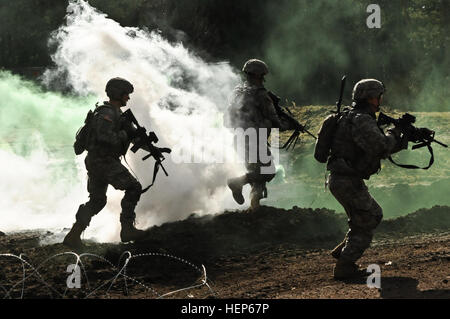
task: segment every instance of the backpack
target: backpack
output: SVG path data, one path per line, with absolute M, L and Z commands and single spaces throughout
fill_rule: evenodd
M 74 151 L 76 155 L 80 155 L 81 154 L 86 150 L 88 150 L 88 145 L 90 137 L 91 125 L 94 116 L 94 112 L 90 109 L 85 119 L 84 124 L 77 132 L 75 137 L 75 141 L 73 145 Z
M 332 144 L 336 129 L 337 129 L 337 124 L 342 114 L 332 114 L 327 117 L 322 124 L 316 141 L 314 153 L 314 157 L 318 162 L 322 163 L 326 163 L 330 154 Z

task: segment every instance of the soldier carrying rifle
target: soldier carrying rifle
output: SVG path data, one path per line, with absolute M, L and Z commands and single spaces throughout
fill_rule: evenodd
M 128 104 L 129 96 L 134 90 L 133 85 L 128 81 L 122 78 L 114 78 L 108 81 L 105 90 L 109 99 L 102 104 L 97 106 L 94 112 L 90 111 L 85 121 L 85 126 L 80 129 L 74 146 L 75 152 L 78 156 L 86 149 L 88 153 L 85 159 L 85 163 L 88 173 L 88 183 L 89 201 L 79 206 L 76 216 L 76 221 L 70 231 L 65 237 L 63 243 L 72 248 L 80 248 L 82 244 L 80 237 L 81 233 L 88 227 L 92 217 L 101 211 L 106 204 L 107 200 L 106 194 L 108 185 L 112 185 L 115 189 L 124 190 L 125 194 L 121 202 L 122 211 L 120 215 L 121 229 L 120 236 L 122 242 L 138 240 L 144 236 L 144 231 L 136 229 L 134 225 L 136 216 L 135 208 L 143 191 L 141 185 L 125 166 L 121 164 L 120 157 L 126 154 L 131 142 L 134 144 L 132 151 L 136 152 L 139 147 L 151 153 L 156 161 L 155 170 L 160 166 L 163 159 L 162 152 L 170 152 L 170 149 L 159 149 L 150 144 L 157 141 L 156 135 L 152 132 L 147 136 L 145 129 L 139 126 L 129 110 L 126 117 L 120 109 Z
M 270 150 L 267 145 L 267 138 L 270 133 L 270 129 L 275 128 L 282 130 L 287 130 L 304 131 L 304 128 L 294 119 L 286 114 L 281 112 L 281 108 L 278 105 L 279 98 L 267 90 L 264 86 L 265 77 L 268 73 L 268 67 L 263 61 L 256 59 L 250 59 L 244 65 L 242 70 L 245 75 L 245 81 L 236 87 L 231 98 L 228 113 L 228 125 L 235 128 L 242 128 L 246 130 L 253 127 L 256 130 L 263 129 L 267 129 L 267 135 L 261 138 L 259 134 L 256 135 L 256 140 L 250 141 L 245 140 L 245 157 L 247 173 L 245 175 L 229 179 L 227 183 L 232 192 L 233 197 L 237 203 L 242 205 L 245 201 L 242 192 L 243 186 L 247 184 L 251 184 L 250 203 L 249 212 L 254 212 L 259 208 L 261 199 L 267 196 L 266 183 L 270 182 L 275 176 L 275 169 Z M 260 157 L 261 152 L 264 148 L 271 160 L 266 164 Z M 294 133 L 287 144 L 291 144 L 299 134 Z M 257 160 L 252 163 L 252 157 L 251 150 L 255 151 Z M 266 168 L 266 173 L 262 173 L 262 168 Z
M 359 268 L 356 262 L 370 245 L 374 231 L 383 218 L 382 209 L 369 192 L 363 180 L 380 171 L 380 160 L 388 157 L 392 154 L 407 148 L 408 142 L 408 136 L 397 127 L 390 129 L 385 133 L 377 126 L 376 114 L 380 109 L 385 88 L 382 82 L 374 79 L 363 79 L 354 86 L 352 97 L 354 102 L 352 108 L 340 111 L 340 103 L 338 103 L 338 113 L 328 117 L 322 125 L 316 145 L 315 158 L 321 162 L 327 162 L 327 168 L 330 172 L 328 184 L 332 194 L 344 208 L 348 217 L 349 230 L 344 239 L 332 252 L 332 256 L 337 259 L 334 269 L 334 279 L 343 279 L 365 275 L 365 271 Z M 342 95 L 345 78 L 343 78 L 343 84 L 341 90 Z

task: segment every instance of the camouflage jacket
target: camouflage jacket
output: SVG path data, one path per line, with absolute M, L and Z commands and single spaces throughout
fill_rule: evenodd
M 326 168 L 335 174 L 351 176 L 357 176 L 368 180 L 372 174 L 376 173 L 380 170 L 381 166 L 380 160 L 386 158 L 390 155 L 407 147 L 407 142 L 406 138 L 400 136 L 400 132 L 396 129 L 391 129 L 384 133 L 376 122 L 376 115 L 368 107 L 363 105 L 350 109 L 344 110 L 338 121 L 331 148 L 331 155 Z
M 126 153 L 133 139 L 136 128 L 122 117 L 122 113 L 121 109 L 112 105 L 105 101 L 102 105 L 97 105 L 92 123 L 88 149 L 88 155 L 91 157 L 109 157 L 118 158 Z
M 227 125 L 235 128 L 240 127 L 246 129 L 251 127 L 258 128 L 282 128 L 283 125 L 278 116 L 272 101 L 264 87 L 260 87 L 248 84 L 247 81 L 235 88 L 229 104 Z

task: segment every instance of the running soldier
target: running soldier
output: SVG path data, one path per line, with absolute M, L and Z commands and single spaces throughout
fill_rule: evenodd
M 251 184 L 250 203 L 250 207 L 249 211 L 254 211 L 259 208 L 261 199 L 267 197 L 266 183 L 270 182 L 275 176 L 275 168 L 270 150 L 267 146 L 267 139 L 270 134 L 270 128 L 278 128 L 282 130 L 290 129 L 289 125 L 280 119 L 277 114 L 273 101 L 268 92 L 264 86 L 265 77 L 268 73 L 268 67 L 263 61 L 256 59 L 251 59 L 245 63 L 242 70 L 246 78 L 244 82 L 236 87 L 231 98 L 228 117 L 230 126 L 236 128 L 241 128 L 245 130 L 253 127 L 256 131 L 256 140 L 249 141 L 245 139 L 245 161 L 247 172 L 244 176 L 229 179 L 227 183 L 232 192 L 234 198 L 237 203 L 242 205 L 245 201 L 242 192 L 243 185 Z M 258 131 L 262 128 L 267 129 L 267 135 L 262 140 Z M 263 161 L 260 156 L 263 147 L 269 160 Z M 250 154 L 253 152 L 257 154 Z
M 120 236 L 122 242 L 137 240 L 144 235 L 144 231 L 136 229 L 134 225 L 136 215 L 134 210 L 141 196 L 142 186 L 133 176 L 126 167 L 121 164 L 120 157 L 126 153 L 131 143 L 137 143 L 140 138 L 136 138 L 136 128 L 123 118 L 121 108 L 126 105 L 134 89 L 132 84 L 123 78 L 114 78 L 108 81 L 105 90 L 109 99 L 95 109 L 89 128 L 89 137 L 86 147 L 88 153 L 85 159 L 85 163 L 88 174 L 88 182 L 87 189 L 89 193 L 89 201 L 79 206 L 76 216 L 76 221 L 70 231 L 65 237 L 63 243 L 72 248 L 82 248 L 81 234 L 88 226 L 92 217 L 101 211 L 106 204 L 107 200 L 106 194 L 108 185 L 112 185 L 115 189 L 124 190 L 125 194 L 121 202 L 122 211 L 120 215 L 121 229 Z
M 332 256 L 338 260 L 334 268 L 334 279 L 344 279 L 366 274 L 355 263 L 370 245 L 376 228 L 382 220 L 382 209 L 370 194 L 363 180 L 368 180 L 372 174 L 378 173 L 381 167 L 380 160 L 407 147 L 408 141 L 407 136 L 402 135 L 399 129 L 395 128 L 390 129 L 385 133 L 377 126 L 376 115 L 380 108 L 385 90 L 383 83 L 374 79 L 363 79 L 354 86 L 352 97 L 353 101 L 353 108 L 342 111 L 338 118 L 331 145 L 330 155 L 326 169 L 330 171 L 329 182 L 329 188 L 332 194 L 344 208 L 348 217 L 349 229 L 344 239 L 332 252 Z

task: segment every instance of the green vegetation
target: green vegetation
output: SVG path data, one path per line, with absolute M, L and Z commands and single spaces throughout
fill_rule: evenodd
M 368 29 L 366 24 L 368 0 L 317 1 L 299 0 L 264 0 L 244 1 L 192 0 L 188 1 L 168 0 L 90 0 L 89 3 L 123 25 L 160 30 L 163 35 L 173 41 L 180 41 L 211 62 L 226 60 L 239 69 L 248 57 L 257 57 L 266 60 L 270 68 L 267 87 L 282 96 L 301 104 L 329 104 L 337 99 L 341 74 L 349 75 L 344 102 L 349 103 L 352 84 L 364 77 L 377 77 L 387 85 L 386 104 L 396 107 L 386 113 L 399 115 L 401 110 L 415 111 L 418 127 L 428 127 L 436 131 L 436 138 L 450 144 L 450 91 L 447 87 L 450 79 L 450 2 L 446 0 L 378 0 L 382 13 L 382 29 Z M 29 83 L 20 81 L 3 71 L 0 75 L 0 90 L 4 97 L 0 112 L 3 121 L 0 130 L 0 148 L 27 157 L 35 141 L 29 138 L 35 129 L 42 137 L 45 145 L 59 151 L 74 169 L 71 141 L 88 108 L 94 104 L 93 98 L 78 99 L 43 91 Z M 68 1 L 36 0 L 18 0 L 7 3 L 3 0 L 0 10 L 0 68 L 11 69 L 34 66 L 50 66 L 53 49 L 47 43 L 50 33 L 62 25 Z M 401 169 L 384 160 L 381 174 L 372 177 L 367 183 L 372 193 L 384 209 L 385 218 L 399 216 L 420 208 L 436 205 L 450 205 L 450 199 L 448 195 L 450 162 L 448 150 L 435 145 L 436 163 L 427 171 Z M 282 153 L 281 163 L 286 171 L 286 181 L 269 185 L 269 197 L 265 203 L 278 207 L 289 208 L 295 206 L 343 210 L 329 192 L 324 192 L 325 166 L 313 160 L 313 140 L 305 135 L 304 140 L 292 153 Z M 321 122 L 333 107 L 329 106 L 292 107 L 295 114 L 313 132 L 317 132 Z M 426 149 L 404 151 L 395 157 L 400 162 L 427 165 L 428 157 Z
M 233 0 L 192 0 L 188 1 L 168 0 L 89 0 L 89 3 L 123 25 L 140 27 L 152 30 L 159 29 L 165 37 L 173 41 L 181 41 L 196 52 L 211 61 L 226 60 L 239 69 L 248 57 L 257 57 L 266 60 L 270 67 L 271 75 L 268 79 L 268 86 L 282 96 L 286 96 L 300 104 L 327 104 L 335 101 L 341 74 L 348 74 L 350 84 L 364 77 L 375 77 L 385 82 L 390 93 L 388 103 L 401 109 L 448 111 L 450 96 L 446 86 L 450 78 L 450 2 L 446 0 L 377 0 L 381 8 L 381 29 L 368 29 L 366 25 L 368 0 L 317 1 L 301 0 L 282 0 L 278 1 L 262 0 L 245 1 Z M 7 68 L 50 65 L 52 49 L 47 46 L 47 38 L 63 21 L 68 1 L 36 0 L 16 0 L 0 6 L 0 17 L 2 24 L 0 31 L 0 66 Z M 347 85 L 346 97 L 350 96 L 351 85 Z
M 410 170 L 396 167 L 387 160 L 382 161 L 382 169 L 380 173 L 371 177 L 367 184 L 371 193 L 384 209 L 384 216 L 388 218 L 404 215 L 423 207 L 431 207 L 435 205 L 450 205 L 450 199 L 447 192 L 450 187 L 450 160 L 447 148 L 434 144 L 435 162 L 429 170 Z M 267 204 L 288 209 L 293 206 L 317 208 L 324 207 L 343 212 L 343 208 L 339 205 L 329 191 L 324 191 L 325 173 L 325 164 L 318 163 L 313 156 L 314 140 L 305 134 L 301 143 L 297 145 L 294 151 L 280 151 L 281 157 L 280 161 L 285 170 L 286 178 L 284 183 L 269 183 Z M 429 128 L 435 130 L 437 139 L 446 144 L 450 144 L 450 128 L 448 124 L 450 120 L 450 112 L 411 112 L 417 117 L 416 126 Z M 310 106 L 300 107 L 296 106 L 290 108 L 298 120 L 302 123 L 307 123 L 307 127 L 312 133 L 317 133 L 323 120 L 331 110 L 335 110 L 335 106 Z M 412 151 L 410 147 L 392 157 L 399 163 L 415 164 L 421 166 L 428 166 L 429 154 L 426 148 Z M 401 112 L 383 106 L 383 111 L 392 116 L 399 117 Z M 287 139 L 289 132 L 281 135 L 283 140 Z

